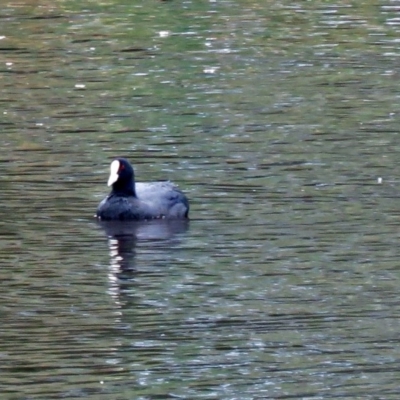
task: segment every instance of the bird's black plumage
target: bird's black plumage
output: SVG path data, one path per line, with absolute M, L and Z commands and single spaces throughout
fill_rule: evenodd
M 175 185 L 168 181 L 162 182 L 135 183 L 134 172 L 130 163 L 125 158 L 118 158 L 112 162 L 110 167 L 111 171 L 108 185 L 112 187 L 111 193 L 100 203 L 97 209 L 96 216 L 102 220 L 146 220 L 162 218 L 188 218 L 189 210 L 189 203 L 187 198 Z

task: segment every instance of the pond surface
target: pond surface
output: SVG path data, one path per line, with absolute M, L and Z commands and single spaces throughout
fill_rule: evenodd
M 328 399 L 398 399 L 400 346 L 399 189 L 399 55 L 400 6 L 395 2 L 302 2 L 251 0 L 223 1 L 5 1 L 0 16 L 0 97 L 1 127 L 0 310 L 0 391 L 6 399 Z M 93 216 L 98 203 L 106 194 L 109 163 L 116 156 L 125 156 L 134 164 L 138 182 L 169 179 L 178 184 L 191 200 L 190 223 L 161 221 L 141 224 L 98 224 Z

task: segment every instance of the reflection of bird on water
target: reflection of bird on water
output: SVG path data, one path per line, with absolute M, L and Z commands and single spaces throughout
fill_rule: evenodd
M 169 247 L 175 242 L 179 241 L 178 234 L 186 232 L 189 226 L 189 219 L 160 219 L 162 220 L 138 221 L 99 221 L 98 223 L 105 232 L 109 240 L 110 256 L 110 269 L 115 279 L 124 279 L 131 277 L 137 270 L 135 266 L 135 249 L 139 241 L 146 241 L 147 245 L 151 245 L 159 249 L 160 245 L 165 248 Z
M 99 204 L 96 215 L 101 221 L 110 220 L 133 220 L 138 221 L 142 220 L 165 219 L 183 219 L 188 218 L 189 210 L 189 203 L 187 198 L 175 185 L 168 181 L 162 182 L 135 183 L 133 167 L 125 158 L 118 158 L 111 163 L 110 170 L 110 176 L 108 180 L 108 186 L 112 186 L 112 192 Z

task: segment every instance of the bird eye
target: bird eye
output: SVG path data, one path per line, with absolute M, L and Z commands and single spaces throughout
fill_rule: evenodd
M 124 169 L 125 169 L 125 165 L 124 164 L 120 164 L 120 168 L 119 169 L 120 171 Z

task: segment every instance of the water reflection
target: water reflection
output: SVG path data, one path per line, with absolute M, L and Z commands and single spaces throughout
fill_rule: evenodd
M 147 245 L 154 249 L 166 248 L 181 240 L 179 234 L 185 233 L 189 227 L 189 220 L 185 219 L 181 220 L 165 220 L 143 221 L 131 222 L 133 221 L 98 221 L 98 225 L 103 229 L 108 239 L 108 243 L 110 255 L 109 277 L 110 287 L 110 293 L 114 298 L 119 296 L 122 283 L 128 279 L 133 278 L 140 268 L 135 263 L 136 248 L 140 242 L 146 242 Z

